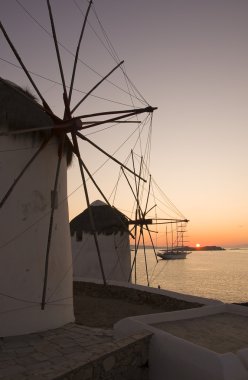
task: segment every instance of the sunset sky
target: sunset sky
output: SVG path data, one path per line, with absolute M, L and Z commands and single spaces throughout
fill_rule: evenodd
M 188 244 L 236 246 L 248 243 L 248 105 L 248 1 L 242 0 L 95 0 L 94 5 L 101 22 L 120 58 L 125 60 L 125 67 L 130 78 L 149 104 L 159 108 L 153 114 L 153 123 L 150 170 L 156 181 L 170 199 L 190 222 L 188 228 Z M 46 1 L 40 0 L 9 0 L 0 2 L 0 12 L 3 24 L 29 70 L 59 82 L 60 78 L 51 38 L 34 20 L 38 21 L 45 29 L 50 30 Z M 51 0 L 59 40 L 74 53 L 83 20 L 80 10 L 85 13 L 88 2 L 81 0 Z M 91 28 L 87 27 L 79 57 L 103 76 L 116 65 L 109 58 Z M 31 87 L 21 70 L 5 62 L 18 64 L 2 35 L 0 57 L 1 76 L 22 85 Z M 109 152 L 113 152 L 136 126 L 123 124 L 96 137 L 96 142 Z M 63 112 L 61 86 L 34 76 L 39 88 L 58 114 Z M 87 92 L 99 79 L 92 71 L 84 72 L 80 65 L 77 74 L 75 87 Z M 96 177 L 109 194 L 119 173 L 108 168 Z M 123 94 L 118 94 L 117 89 L 105 84 L 94 94 L 126 104 Z M 74 217 L 86 207 L 81 195 L 78 191 L 69 198 L 70 218 Z M 75 162 L 68 175 L 68 190 L 71 194 L 81 183 Z M 106 105 L 95 98 L 88 102 L 86 107 L 81 109 L 81 114 L 102 111 Z M 82 145 L 82 150 L 86 157 L 91 157 L 90 166 L 94 172 L 101 164 L 100 158 Z M 69 79 L 73 62 L 69 53 L 63 52 L 63 63 Z M 122 190 L 122 210 L 126 209 L 126 190 Z M 93 10 L 88 17 L 92 26 L 97 25 Z M 114 73 L 110 80 L 119 84 L 118 74 Z M 113 109 L 126 109 L 122 104 L 115 104 Z M 92 202 L 98 196 L 92 193 Z M 21 5 L 32 15 L 33 19 L 24 10 Z M 79 93 L 74 99 L 80 99 Z M 111 109 L 109 102 L 106 109 Z

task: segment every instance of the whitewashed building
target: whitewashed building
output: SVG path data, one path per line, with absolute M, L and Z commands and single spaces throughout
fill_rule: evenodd
M 111 280 L 121 282 L 128 282 L 131 268 L 131 258 L 128 227 L 128 221 L 124 215 L 114 208 L 99 200 L 92 203 L 90 207 L 93 215 L 96 233 L 103 265 L 104 273 L 107 281 Z M 103 280 L 97 251 L 90 221 L 89 210 L 87 208 L 70 222 L 70 226 L 72 238 L 73 270 L 73 276 L 75 280 Z
M 51 197 L 54 186 L 56 169 L 58 160 L 58 148 L 61 137 L 56 133 L 28 167 L 0 208 L 0 336 L 16 335 L 58 327 L 74 320 L 72 293 L 71 247 L 69 225 L 67 198 L 67 168 L 72 156 L 71 148 L 68 138 L 66 137 L 65 149 L 60 168 L 49 255 L 46 294 L 43 310 L 41 306 L 44 287 L 45 264 L 51 209 Z M 45 131 L 14 135 L 8 134 L 9 132 L 54 125 L 53 121 L 29 93 L 10 82 L 0 79 L 0 203 L 25 166 L 38 150 L 44 140 L 52 133 L 50 129 Z

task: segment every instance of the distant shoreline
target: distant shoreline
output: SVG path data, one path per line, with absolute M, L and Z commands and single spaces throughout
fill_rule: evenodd
M 193 251 L 221 251 L 225 250 L 225 248 L 218 246 L 203 246 L 201 247 L 185 247 L 185 248 L 190 250 Z
M 227 249 L 219 246 L 206 246 L 198 247 L 184 246 L 183 249 L 187 251 L 223 251 Z M 161 246 L 162 247 L 156 247 L 162 250 L 166 250 L 167 249 L 167 247 Z M 146 246 L 145 249 L 153 249 L 153 247 L 151 246 Z M 136 248 L 132 245 L 130 246 L 131 250 L 134 250 Z M 141 249 L 145 248 L 143 247 L 143 245 L 140 245 L 139 248 Z M 168 247 L 168 250 L 169 249 L 171 249 L 171 247 Z

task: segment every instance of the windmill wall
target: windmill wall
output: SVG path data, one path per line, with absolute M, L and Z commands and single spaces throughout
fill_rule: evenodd
M 16 335 L 58 327 L 74 320 L 72 293 L 72 266 L 67 197 L 67 168 L 66 157 L 62 158 L 58 187 L 57 207 L 54 214 L 53 229 L 50 251 L 48 277 L 45 309 L 41 311 L 41 304 L 48 233 L 51 207 L 51 191 L 54 186 L 55 175 L 58 158 L 58 143 L 54 138 L 41 152 L 22 177 L 0 211 L 0 336 Z M 0 136 L 1 151 L 0 156 L 0 200 L 2 198 L 24 166 L 42 143 L 31 138 L 16 138 L 5 136 Z
M 97 237 L 105 275 L 107 281 L 112 280 L 120 282 L 127 282 L 129 278 L 131 267 L 131 257 L 129 239 L 128 233 L 117 232 L 116 234 L 106 235 L 102 234 L 98 234 Z M 76 233 L 72 238 L 73 266 L 73 273 L 74 279 L 81 280 L 79 279 L 102 280 L 102 275 L 94 239 L 92 234 L 87 233 L 82 233 L 82 241 L 77 241 Z

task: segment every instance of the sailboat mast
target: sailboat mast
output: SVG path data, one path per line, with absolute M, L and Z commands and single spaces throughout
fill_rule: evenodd
M 171 248 L 173 251 L 174 241 L 173 230 L 173 226 L 171 222 Z
M 166 226 L 166 249 L 168 252 L 168 232 L 167 223 Z

